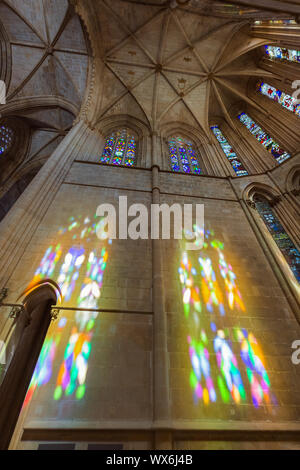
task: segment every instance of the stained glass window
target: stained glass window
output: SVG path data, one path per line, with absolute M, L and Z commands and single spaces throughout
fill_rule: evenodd
M 258 82 L 258 89 L 261 94 L 266 96 L 274 101 L 278 103 L 283 107 L 287 109 L 300 117 L 300 104 L 296 104 L 297 100 L 293 97 L 287 94 L 264 82 Z
M 137 142 L 135 137 L 129 129 L 125 128 L 114 132 L 106 139 L 105 147 L 100 161 L 102 163 L 117 165 L 123 165 L 127 166 L 132 167 L 136 164 L 136 158 Z
M 248 175 L 248 173 L 239 159 L 231 146 L 221 131 L 218 126 L 213 126 L 211 128 L 220 145 L 222 149 L 232 166 L 238 177 L 239 176 L 244 176 Z
M 199 158 L 197 150 L 192 142 L 179 136 L 169 138 L 168 145 L 172 171 L 177 172 L 182 172 L 190 174 L 196 174 L 200 175 L 202 173 L 201 168 L 199 164 Z
M 255 205 L 258 211 L 263 220 L 277 245 L 282 253 L 295 276 L 299 283 L 300 281 L 300 252 L 295 246 L 293 242 L 290 238 L 266 199 L 262 197 L 256 199 Z
M 282 163 L 291 157 L 291 155 L 281 148 L 277 142 L 271 137 L 257 124 L 245 113 L 241 113 L 238 117 L 242 124 L 244 124 L 251 133 L 253 134 L 257 141 L 261 143 L 273 156 L 280 165 Z
M 296 62 L 300 63 L 300 51 L 296 50 L 289 49 L 283 48 L 276 46 L 265 46 L 266 53 L 270 58 L 271 59 L 275 59 L 286 60 L 292 62 Z
M 283 19 L 279 20 L 271 20 L 255 21 L 254 24 L 255 26 L 266 25 L 270 25 L 270 26 L 274 25 L 278 26 L 277 25 L 281 26 L 282 25 L 297 25 L 297 22 L 293 19 Z
M 1 155 L 9 149 L 12 144 L 13 138 L 13 132 L 10 128 L 3 125 L 0 125 L 0 155 Z

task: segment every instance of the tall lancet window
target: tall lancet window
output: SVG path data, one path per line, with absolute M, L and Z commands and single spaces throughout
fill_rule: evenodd
M 260 143 L 270 152 L 279 164 L 283 163 L 285 161 L 291 157 L 291 155 L 281 148 L 279 144 L 271 137 L 257 124 L 245 113 L 241 113 L 238 117 L 242 124 L 244 124 L 251 133 L 256 139 Z
M 120 130 L 113 132 L 106 140 L 105 146 L 100 162 L 103 163 L 115 165 L 123 165 L 127 166 L 132 167 L 136 164 L 136 160 L 137 142 L 136 138 L 133 134 L 129 129 L 124 128 Z
M 182 136 L 177 136 L 169 139 L 168 143 L 170 159 L 171 167 L 172 171 L 177 172 L 182 172 L 190 174 L 196 174 L 200 175 L 202 172 L 199 162 L 199 156 L 194 144 L 190 141 L 181 137 Z
M 299 283 L 300 281 L 300 253 L 280 222 L 278 218 L 272 209 L 269 203 L 265 198 L 260 196 L 256 198 L 255 202 L 256 208 L 262 218 L 268 229 L 272 237 L 276 243 L 291 269 Z
M 257 26 L 264 25 L 262 26 L 268 25 L 272 26 L 273 25 L 280 25 L 278 26 L 287 25 L 297 25 L 297 22 L 294 20 L 296 19 L 282 19 L 278 20 L 268 20 L 258 21 L 254 21 L 254 25 Z
M 292 62 L 296 62 L 300 63 L 300 51 L 296 50 L 283 48 L 276 46 L 265 46 L 266 53 L 273 61 L 273 59 L 277 59 L 284 60 Z
M 261 94 L 266 96 L 274 101 L 278 103 L 283 107 L 300 117 L 300 104 L 297 104 L 297 100 L 293 97 L 278 89 L 264 82 L 258 82 L 258 90 Z
M 9 128 L 4 125 L 0 125 L 0 155 L 4 154 L 7 150 L 11 147 L 13 139 L 13 133 L 12 129 Z
M 224 153 L 231 164 L 237 176 L 244 176 L 248 175 L 248 172 L 244 167 L 242 163 L 229 143 L 221 131 L 218 126 L 213 126 L 212 128 L 211 126 L 212 131 L 217 139 Z

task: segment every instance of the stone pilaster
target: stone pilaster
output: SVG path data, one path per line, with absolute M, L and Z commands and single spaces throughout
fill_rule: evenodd
M 38 226 L 52 203 L 72 164 L 77 159 L 81 159 L 85 154 L 87 142 L 93 133 L 86 122 L 79 121 L 64 139 L 10 211 L 0 224 L 0 286 L 7 286 L 14 270 L 27 247 Z
M 170 419 L 170 403 L 169 380 L 168 353 L 167 319 L 164 302 L 163 274 L 162 261 L 162 253 L 161 240 L 152 240 L 152 247 L 153 299 L 154 324 L 153 327 L 153 392 L 154 407 L 153 412 L 154 426 L 159 428 L 167 426 Z M 152 204 L 160 204 L 159 171 L 157 164 L 157 155 L 154 149 L 157 149 L 157 136 L 155 133 L 152 138 L 152 159 L 153 163 L 152 174 Z

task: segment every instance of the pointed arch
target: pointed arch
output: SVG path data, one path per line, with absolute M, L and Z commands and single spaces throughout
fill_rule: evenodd
M 205 146 L 209 143 L 206 135 L 199 129 L 194 128 L 188 124 L 176 121 L 164 125 L 161 130 L 161 134 L 163 150 L 163 169 L 171 171 L 202 175 L 206 174 L 210 174 L 211 171 Z M 182 139 L 182 148 L 186 150 L 182 152 L 182 159 L 180 153 L 180 142 L 176 142 L 177 137 Z M 183 161 L 187 156 L 187 170 L 189 166 L 191 171 L 185 171 Z M 172 146 L 174 152 L 177 147 L 177 155 L 172 156 Z M 178 162 L 178 168 L 175 168 L 176 158 Z M 197 169 L 193 172 L 193 166 Z M 172 165 L 172 157 L 174 166 L 174 169 Z M 192 160 L 194 160 L 194 166 L 192 161 Z
M 300 196 L 300 164 L 292 168 L 289 173 L 286 180 L 286 188 L 287 192 L 291 193 L 296 196 Z
M 128 115 L 121 114 L 121 115 L 110 116 L 102 119 L 97 127 L 97 128 L 105 138 L 106 144 L 110 147 L 113 145 L 111 149 L 111 158 L 117 144 L 116 142 L 109 142 L 109 140 L 114 134 L 123 130 L 128 130 L 128 136 L 132 136 L 134 139 L 131 144 L 131 152 L 134 148 L 135 155 L 133 164 L 129 164 L 126 166 L 142 166 L 146 165 L 147 155 L 147 141 L 150 136 L 150 130 L 143 122 L 138 119 Z M 123 155 L 130 145 L 130 139 L 127 139 L 126 146 L 123 153 Z M 104 163 L 111 163 L 111 159 L 110 161 L 104 161 Z M 125 163 L 124 159 L 122 164 Z
M 264 224 L 266 229 L 264 233 L 267 242 L 270 243 L 270 237 L 280 251 L 281 255 L 276 257 L 282 265 L 285 261 L 293 274 L 296 282 L 300 285 L 300 252 L 285 227 L 285 222 L 276 210 L 276 205 L 279 204 L 282 198 L 279 192 L 275 189 L 260 183 L 253 183 L 244 190 L 244 198 L 255 212 L 259 215 L 260 222 Z M 269 237 L 267 236 L 267 232 L 269 232 Z

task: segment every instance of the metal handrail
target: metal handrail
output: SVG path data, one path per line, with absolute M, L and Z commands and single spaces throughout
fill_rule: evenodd
M 153 315 L 153 312 L 147 311 L 121 310 L 119 309 L 100 309 L 102 308 L 94 309 L 86 308 L 74 307 L 54 306 L 53 305 L 52 310 L 63 311 L 77 311 L 81 312 L 102 313 L 109 313 L 124 314 Z
M 129 314 L 136 315 L 154 315 L 153 311 L 143 311 L 112 309 L 105 309 L 99 308 L 95 309 L 78 307 L 66 307 L 57 305 L 52 307 L 51 312 L 52 319 L 55 320 L 58 318 L 60 311 L 75 311 L 79 312 L 102 313 Z M 6 303 L 2 301 L 7 297 L 8 293 L 8 289 L 4 288 L 0 293 L 0 308 L 5 307 L 12 308 L 9 317 L 12 318 L 17 318 L 18 315 L 25 310 L 24 304 Z

